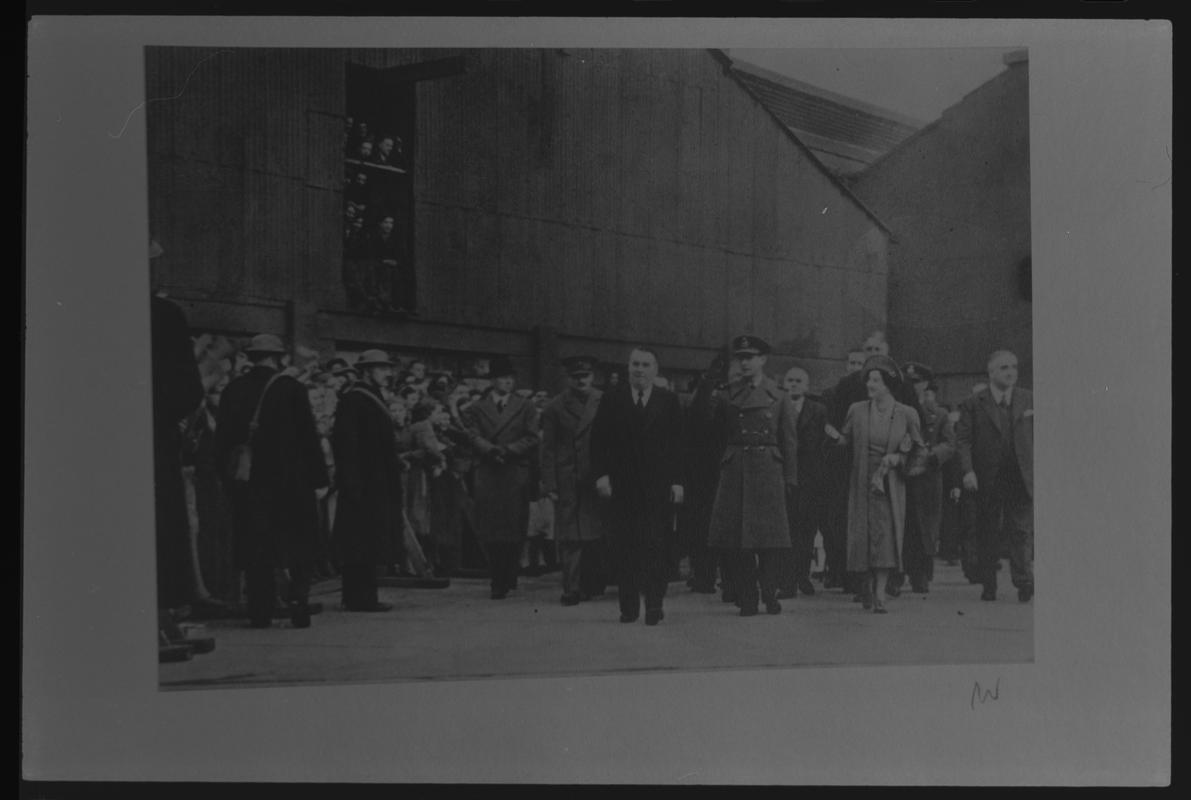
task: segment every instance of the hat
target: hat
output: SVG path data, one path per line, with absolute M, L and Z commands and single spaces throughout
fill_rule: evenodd
M 597 359 L 590 356 L 576 355 L 562 359 L 562 363 L 568 375 L 573 376 L 577 375 L 590 374 L 594 372 Z
M 903 366 L 903 371 L 906 379 L 912 383 L 916 383 L 922 381 L 930 381 L 934 379 L 933 371 L 928 367 L 918 362 L 906 362 Z
M 364 351 L 356 361 L 355 366 L 357 369 L 369 367 L 388 366 L 393 367 L 397 366 L 391 359 L 388 353 L 379 349 L 370 349 Z
M 763 355 L 768 354 L 771 350 L 769 344 L 762 339 L 758 337 L 750 335 L 742 335 L 732 339 L 732 348 L 733 354 L 737 356 L 744 355 Z
M 498 378 L 498 377 L 515 375 L 515 370 L 510 360 L 502 355 L 494 358 L 490 361 L 488 373 L 488 378 Z
M 249 345 L 243 349 L 245 353 L 278 354 L 285 354 L 287 351 L 280 337 L 272 334 L 259 334 L 252 337 Z
M 890 357 L 886 355 L 876 355 L 868 357 L 865 362 L 861 372 L 866 375 L 873 370 L 878 370 L 891 377 L 899 383 L 903 380 L 901 371 L 894 360 Z

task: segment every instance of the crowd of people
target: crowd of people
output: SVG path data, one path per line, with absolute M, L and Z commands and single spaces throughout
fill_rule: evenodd
M 509 358 L 493 358 L 484 378 L 429 371 L 421 359 L 402 362 L 380 349 L 321 362 L 315 352 L 262 333 L 238 350 L 216 354 L 217 368 L 193 377 L 195 340 L 170 350 L 164 325 L 155 329 L 159 567 L 163 660 L 178 643 L 177 608 L 186 607 L 191 618 L 242 616 L 254 627 L 270 627 L 279 617 L 302 629 L 321 608 L 308 600 L 312 582 L 338 577 L 344 611 L 385 612 L 377 581 L 486 574 L 492 601 L 507 598 L 527 571 L 558 570 L 563 607 L 577 605 L 616 587 L 621 622 L 661 623 L 668 585 L 684 576 L 690 591 L 719 594 L 744 616 L 782 613 L 781 601 L 820 590 L 843 590 L 865 609 L 886 614 L 888 600 L 904 591 L 928 593 L 936 558 L 959 560 L 986 602 L 997 599 L 997 573 L 1006 552 L 1019 601 L 1032 596 L 1032 403 L 1029 391 L 1016 386 L 1016 356 L 1003 350 L 989 356 L 987 380 L 953 410 L 940 404 L 931 369 L 918 362 L 894 362 L 879 331 L 849 356 L 846 376 L 820 396 L 809 393 L 809 371 L 796 364 L 777 381 L 764 373 L 770 346 L 757 336 L 741 336 L 681 395 L 660 375 L 657 353 L 644 345 L 631 349 L 624 372 L 611 371 L 597 388 L 600 363 L 587 355 L 563 360 L 568 386 L 559 394 L 520 386 Z M 189 546 L 173 546 L 161 530 L 182 524 Z M 169 383 L 190 385 L 172 404 L 164 400 Z M 186 496 L 187 522 L 169 508 L 180 495 Z M 186 330 L 166 309 L 175 337 Z
M 409 187 L 405 174 L 407 163 L 402 138 L 390 132 L 374 133 L 372 123 L 348 117 L 344 136 L 344 285 L 349 309 L 368 313 L 407 313 L 413 310 L 413 293 L 411 271 L 408 262 L 408 231 L 403 229 L 405 220 L 398 212 L 402 197 Z

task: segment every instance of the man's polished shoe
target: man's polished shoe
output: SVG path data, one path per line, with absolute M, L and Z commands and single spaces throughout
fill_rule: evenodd
M 619 618 L 619 622 L 624 623 L 631 623 L 635 622 L 638 618 L 638 614 L 633 614 L 631 615 L 622 613 Z
M 1034 594 L 1034 588 L 1031 584 L 1030 586 L 1021 587 L 1018 591 L 1018 598 L 1020 602 L 1029 602 L 1032 598 Z
M 779 589 L 776 594 L 776 598 L 779 600 L 796 598 L 797 594 L 797 589 Z
M 574 606 L 579 604 L 582 599 L 582 595 L 576 594 L 563 594 L 560 599 L 561 606 Z
M 499 591 L 495 590 L 491 592 L 490 597 L 493 600 L 502 600 L 507 598 L 508 594 L 508 590 L 501 590 Z
M 188 661 L 192 658 L 193 652 L 190 647 L 182 644 L 172 644 L 168 645 L 159 645 L 159 663 L 175 663 L 184 661 Z
M 765 603 L 766 613 L 770 615 L 776 615 L 781 613 L 782 608 L 780 602 L 775 600 Z
M 997 593 L 995 588 L 988 587 L 986 586 L 983 590 L 981 596 L 981 601 L 995 601 L 997 598 Z
M 264 629 L 271 628 L 273 623 L 271 618 L 265 619 L 261 619 L 250 619 L 249 623 L 249 627 L 255 629 Z
M 925 594 L 929 593 L 929 585 L 925 583 L 911 583 L 911 592 L 915 594 Z
M 755 616 L 759 613 L 758 608 L 754 607 L 742 607 L 739 612 L 739 616 L 744 617 L 748 617 Z
M 647 609 L 645 613 L 645 619 L 644 621 L 646 625 L 657 625 L 664 617 L 663 609 Z
M 900 596 L 901 592 L 901 588 L 890 583 L 886 587 L 885 593 L 887 597 L 891 598 L 895 598 Z
M 816 593 L 812 583 L 809 578 L 804 577 L 804 578 L 799 579 L 797 588 L 803 595 L 812 596 Z

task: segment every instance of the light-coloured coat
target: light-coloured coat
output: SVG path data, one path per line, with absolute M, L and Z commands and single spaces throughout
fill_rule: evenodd
M 869 515 L 868 510 L 871 476 L 869 468 L 869 400 L 851 404 L 847 413 L 840 443 L 851 446 L 852 464 L 849 480 L 847 537 L 847 561 L 849 571 L 868 570 Z M 910 406 L 894 402 L 886 453 L 907 454 L 915 442 L 922 443 L 918 413 Z M 892 510 L 894 546 L 898 570 L 902 569 L 902 549 L 904 537 L 906 513 L 906 483 L 902 468 L 898 467 L 888 471 L 887 491 Z

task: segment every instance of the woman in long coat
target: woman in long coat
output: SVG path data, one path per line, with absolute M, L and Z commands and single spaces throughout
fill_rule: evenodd
M 857 582 L 865 588 L 862 594 L 864 608 L 885 614 L 885 589 L 891 570 L 902 570 L 902 549 L 906 517 L 906 485 L 903 473 L 907 455 L 914 443 L 922 443 L 918 413 L 914 409 L 895 400 L 892 394 L 900 388 L 901 375 L 894 361 L 884 356 L 873 356 L 863 367 L 870 400 L 854 403 L 849 407 L 842 432 L 828 426 L 827 433 L 841 445 L 851 444 L 852 454 L 849 487 L 847 538 L 847 565 L 850 572 L 867 574 Z

